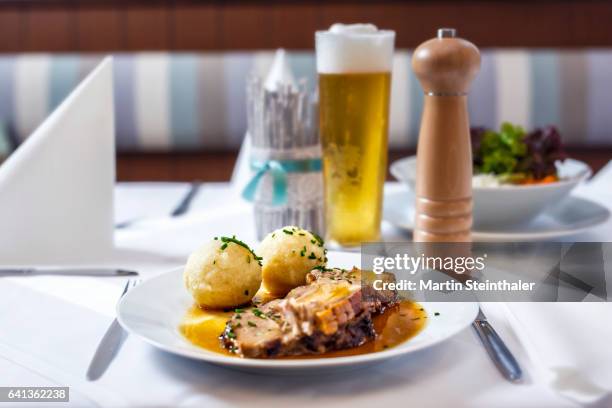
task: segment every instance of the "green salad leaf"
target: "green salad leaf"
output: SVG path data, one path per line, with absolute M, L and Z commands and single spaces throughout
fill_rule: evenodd
M 491 173 L 501 175 L 511 174 L 514 173 L 518 163 L 527 153 L 527 147 L 523 140 L 525 133 L 522 127 L 513 125 L 507 122 L 502 124 L 500 131 L 497 132 L 490 130 L 485 131 L 480 144 L 478 154 L 480 161 L 478 171 L 482 173 Z
M 564 150 L 560 134 L 556 127 L 550 126 L 535 129 L 528 133 L 520 126 L 505 122 L 497 132 L 489 129 L 481 128 L 472 128 L 470 132 L 472 147 L 474 173 L 495 174 L 501 181 L 513 183 L 519 183 L 525 180 L 538 180 L 548 176 L 556 176 L 556 163 L 564 160 L 568 157 Z

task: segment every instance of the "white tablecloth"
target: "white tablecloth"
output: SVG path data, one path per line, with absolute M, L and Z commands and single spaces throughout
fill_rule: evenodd
M 487 304 L 486 311 L 490 320 L 524 368 L 527 379 L 522 385 L 511 384 L 501 378 L 472 331 L 468 329 L 442 345 L 367 369 L 326 376 L 276 376 L 247 374 L 187 360 L 158 351 L 137 338 L 130 336 L 107 372 L 98 382 L 87 382 L 84 377 L 89 362 L 100 339 L 114 315 L 114 307 L 125 280 L 119 278 L 49 277 L 0 279 L 0 386 L 35 386 L 62 385 L 71 387 L 71 405 L 76 406 L 288 406 L 390 406 L 398 403 L 420 407 L 572 407 L 580 405 L 560 393 L 563 384 L 555 388 L 541 376 L 542 366 L 526 349 L 525 341 L 515 329 L 504 304 Z M 236 233 L 245 240 L 255 242 L 255 237 L 250 208 L 227 183 L 204 184 L 188 215 L 172 219 L 166 217 L 188 190 L 186 183 L 131 183 L 117 185 L 116 221 L 141 220 L 129 228 L 116 231 L 117 252 L 107 264 L 136 269 L 146 278 L 180 265 L 194 248 L 213 235 Z M 574 192 L 612 207 L 612 168 L 610 164 L 594 181 Z M 571 238 L 586 241 L 609 241 L 612 236 L 612 221 L 605 225 Z M 385 224 L 383 232 L 386 240 L 408 239 L 407 235 Z M 611 337 L 593 344 L 612 344 Z M 390 189 L 403 188 L 394 183 L 385 186 Z M 580 304 L 586 314 L 592 305 Z M 601 347 L 601 353 L 612 354 L 607 347 Z M 579 329 L 586 332 L 594 328 L 587 325 Z M 612 406 L 600 401 L 595 406 Z

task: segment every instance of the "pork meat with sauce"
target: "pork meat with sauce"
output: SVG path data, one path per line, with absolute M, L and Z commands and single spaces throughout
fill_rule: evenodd
M 397 291 L 376 291 L 369 285 L 362 285 L 362 271 L 354 267 L 354 270 L 330 269 L 315 269 L 306 276 L 307 285 L 296 287 L 287 294 L 285 298 L 273 300 L 257 307 L 236 310 L 220 337 L 223 346 L 231 351 L 244 357 L 263 358 L 308 354 L 319 354 L 329 351 L 356 347 L 375 337 L 372 316 L 383 311 L 397 302 Z M 385 280 L 392 279 L 392 275 L 386 273 Z

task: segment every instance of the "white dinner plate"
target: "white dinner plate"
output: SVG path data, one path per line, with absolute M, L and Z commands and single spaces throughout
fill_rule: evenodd
M 474 303 L 421 303 L 429 317 L 428 322 L 421 332 L 401 345 L 383 351 L 362 355 L 331 358 L 297 359 L 250 359 L 227 356 L 197 347 L 183 338 L 178 328 L 181 320 L 187 310 L 192 304 L 192 299 L 183 286 L 182 269 L 177 269 L 157 276 L 144 282 L 127 293 L 118 304 L 117 309 L 118 320 L 125 330 L 164 351 L 189 358 L 244 371 L 295 374 L 325 372 L 333 370 L 355 368 L 422 350 L 448 339 L 471 325 L 478 312 L 478 306 Z M 351 254 L 330 252 L 329 259 L 345 259 L 343 263 L 332 262 L 333 265 L 347 268 L 359 264 L 360 254 Z
M 485 242 L 505 242 L 530 241 L 559 238 L 579 233 L 606 222 L 610 216 L 610 210 L 590 200 L 569 196 L 555 206 L 551 207 L 528 223 L 515 225 L 507 227 L 494 226 L 490 227 L 482 226 L 475 226 L 472 232 L 472 241 Z M 414 230 L 414 196 L 412 192 L 404 190 L 405 191 L 391 191 L 385 194 L 383 218 L 392 225 L 401 229 L 409 231 Z M 498 215 L 503 218 L 503 211 Z

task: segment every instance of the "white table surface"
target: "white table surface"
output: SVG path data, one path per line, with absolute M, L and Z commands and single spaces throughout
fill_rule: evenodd
M 62 385 L 71 386 L 71 406 L 202 406 L 211 407 L 234 406 L 391 406 L 398 403 L 419 407 L 576 407 L 576 403 L 566 399 L 538 378 L 538 368 L 529 357 L 498 304 L 487 304 L 486 310 L 491 322 L 513 352 L 526 372 L 526 381 L 519 385 L 510 384 L 500 377 L 471 329 L 466 330 L 442 345 L 367 369 L 327 376 L 306 376 L 286 377 L 248 374 L 190 361 L 158 351 L 131 335 L 106 374 L 97 382 L 85 382 L 84 375 L 95 348 L 114 315 L 114 307 L 124 283 L 122 278 L 46 277 L 6 278 L 0 280 L 0 386 L 37 386 Z M 187 216 L 173 219 L 164 218 L 177 204 L 188 189 L 188 183 L 123 183 L 116 187 L 116 221 L 142 219 L 131 227 L 116 232 L 117 252 L 107 264 L 137 269 L 146 278 L 181 265 L 192 250 L 212 235 L 234 233 L 248 241 L 255 242 L 250 208 L 227 183 L 204 184 Z M 595 181 L 579 188 L 578 194 L 612 207 L 612 168 Z M 586 241 L 609 241 L 612 236 L 612 221 L 572 239 Z M 383 231 L 385 238 L 391 240 L 409 239 L 407 235 L 385 224 Z M 402 188 L 394 183 L 388 183 L 388 189 Z

